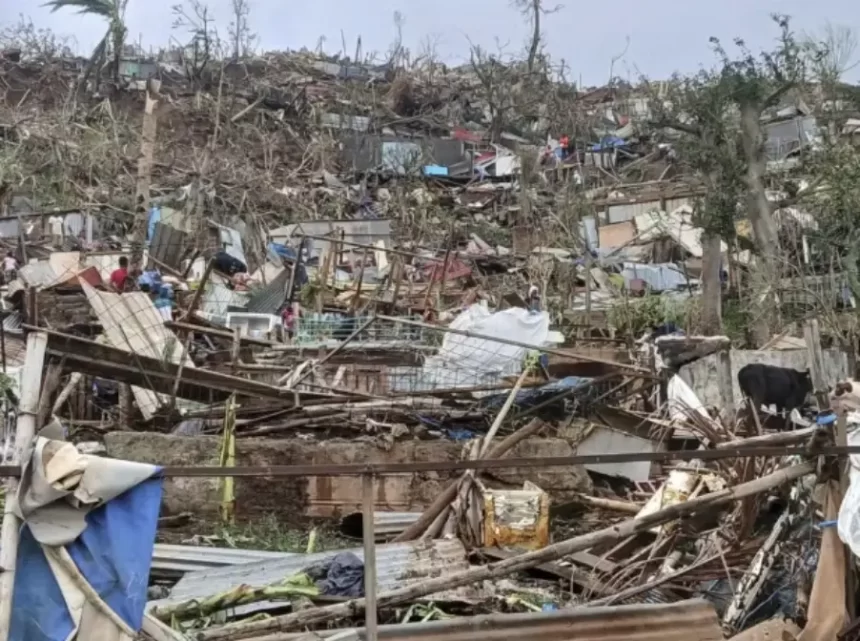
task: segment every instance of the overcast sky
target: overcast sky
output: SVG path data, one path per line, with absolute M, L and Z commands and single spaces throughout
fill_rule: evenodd
M 575 78 L 587 85 L 598 85 L 606 82 L 611 59 L 625 51 L 625 41 L 630 40 L 623 58 L 616 65 L 616 75 L 638 78 L 640 71 L 653 78 L 665 78 L 675 71 L 694 71 L 703 63 L 710 64 L 713 59 L 707 39 L 714 35 L 728 42 L 740 36 L 755 50 L 770 46 L 777 31 L 768 16 L 775 12 L 789 14 L 798 30 L 818 30 L 827 22 L 860 29 L 860 2 L 853 0 L 591 0 L 567 0 L 557 13 L 545 17 L 545 44 L 555 60 L 565 58 Z M 393 13 L 398 10 L 405 18 L 404 43 L 416 52 L 427 37 L 435 40 L 440 57 L 453 64 L 466 61 L 470 41 L 495 50 L 497 39 L 510 52 L 523 48 L 529 27 L 507 0 L 433 0 L 429 2 L 394 0 L 252 0 L 251 25 L 265 50 L 314 47 L 323 35 L 329 52 L 340 51 L 343 33 L 349 52 L 354 51 L 357 36 L 362 36 L 364 50 L 385 51 L 395 36 Z M 0 0 L 0 22 L 14 21 L 19 13 L 32 18 L 35 24 L 75 37 L 79 51 L 89 51 L 105 31 L 102 21 L 67 10 L 52 13 L 37 0 Z M 172 34 L 180 39 L 183 34 L 171 30 L 172 19 L 170 9 L 175 0 L 128 0 L 127 19 L 130 37 L 152 47 L 166 43 Z M 225 37 L 230 19 L 231 0 L 207 1 Z M 857 67 L 850 75 L 856 80 L 860 77 Z

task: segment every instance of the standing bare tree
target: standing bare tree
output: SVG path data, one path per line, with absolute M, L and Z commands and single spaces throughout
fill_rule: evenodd
M 232 0 L 232 10 L 233 14 L 229 29 L 229 34 L 231 39 L 234 60 L 238 60 L 250 53 L 256 40 L 256 34 L 252 33 L 249 22 L 250 18 L 250 4 L 249 0 Z
M 529 72 L 533 74 L 536 60 L 541 48 L 542 40 L 542 27 L 541 20 L 543 15 L 553 13 L 561 9 L 561 4 L 549 10 L 544 7 L 544 0 L 514 0 L 514 5 L 529 22 L 532 29 L 532 33 L 528 47 L 527 67 Z

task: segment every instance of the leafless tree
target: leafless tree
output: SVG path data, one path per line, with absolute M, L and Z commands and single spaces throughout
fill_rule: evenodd
M 232 45 L 234 61 L 250 54 L 257 40 L 257 36 L 251 30 L 249 21 L 250 17 L 250 4 L 249 0 L 232 0 L 232 20 L 229 27 L 229 33 Z
M 528 47 L 528 51 L 527 64 L 529 73 L 533 73 L 536 60 L 541 48 L 542 40 L 542 26 L 541 22 L 542 16 L 556 12 L 562 8 L 560 4 L 548 10 L 544 5 L 544 0 L 513 0 L 515 6 L 529 22 L 532 29 L 532 33 Z
M 173 29 L 186 29 L 191 34 L 191 40 L 182 52 L 182 59 L 189 79 L 198 80 L 208 63 L 219 56 L 221 47 L 221 42 L 212 16 L 208 6 L 199 0 L 187 0 L 186 4 L 178 4 L 171 7 L 174 18 Z

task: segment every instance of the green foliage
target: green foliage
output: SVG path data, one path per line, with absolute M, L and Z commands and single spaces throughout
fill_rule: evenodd
M 14 393 L 18 394 L 17 388 L 17 384 L 16 380 L 12 377 L 4 373 L 0 373 L 0 394 L 4 394 L 8 391 L 12 391 Z
M 110 20 L 114 18 L 118 13 L 118 4 L 112 0 L 51 0 L 43 6 L 50 7 L 53 13 L 63 8 L 77 8 L 79 14 L 87 14 L 98 15 Z
M 751 323 L 751 319 L 748 305 L 736 298 L 730 298 L 723 301 L 722 308 L 722 315 L 723 333 L 731 340 L 733 345 L 738 348 L 747 347 L 748 339 L 748 329 Z
M 306 552 L 310 535 L 307 531 L 286 526 L 273 515 L 266 515 L 247 523 L 222 526 L 218 533 L 218 537 L 226 547 L 241 549 L 256 549 L 281 552 L 300 553 Z M 316 538 L 314 550 L 318 552 L 350 548 L 355 546 L 355 542 L 344 538 L 333 532 L 322 530 Z
M 641 298 L 624 298 L 616 301 L 608 310 L 607 317 L 609 324 L 622 334 L 638 337 L 655 326 L 663 323 L 672 322 L 683 328 L 688 329 L 697 325 L 699 313 L 699 300 L 695 298 L 678 298 L 669 296 L 653 295 L 648 295 Z

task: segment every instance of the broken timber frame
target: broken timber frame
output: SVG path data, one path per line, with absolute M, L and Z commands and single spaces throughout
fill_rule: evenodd
M 725 505 L 734 501 L 761 493 L 815 472 L 815 463 L 808 462 L 776 471 L 771 474 L 740 485 L 663 508 L 651 514 L 629 520 L 496 563 L 471 569 L 455 574 L 430 579 L 426 581 L 380 594 L 377 603 L 378 607 L 387 607 L 446 590 L 453 589 L 481 581 L 504 577 L 600 544 L 616 541 L 648 530 L 653 527 L 691 514 Z M 233 623 L 219 628 L 198 632 L 198 641 L 233 641 L 273 631 L 285 631 L 352 615 L 366 606 L 366 600 L 362 598 L 330 606 L 301 611 L 258 621 Z

